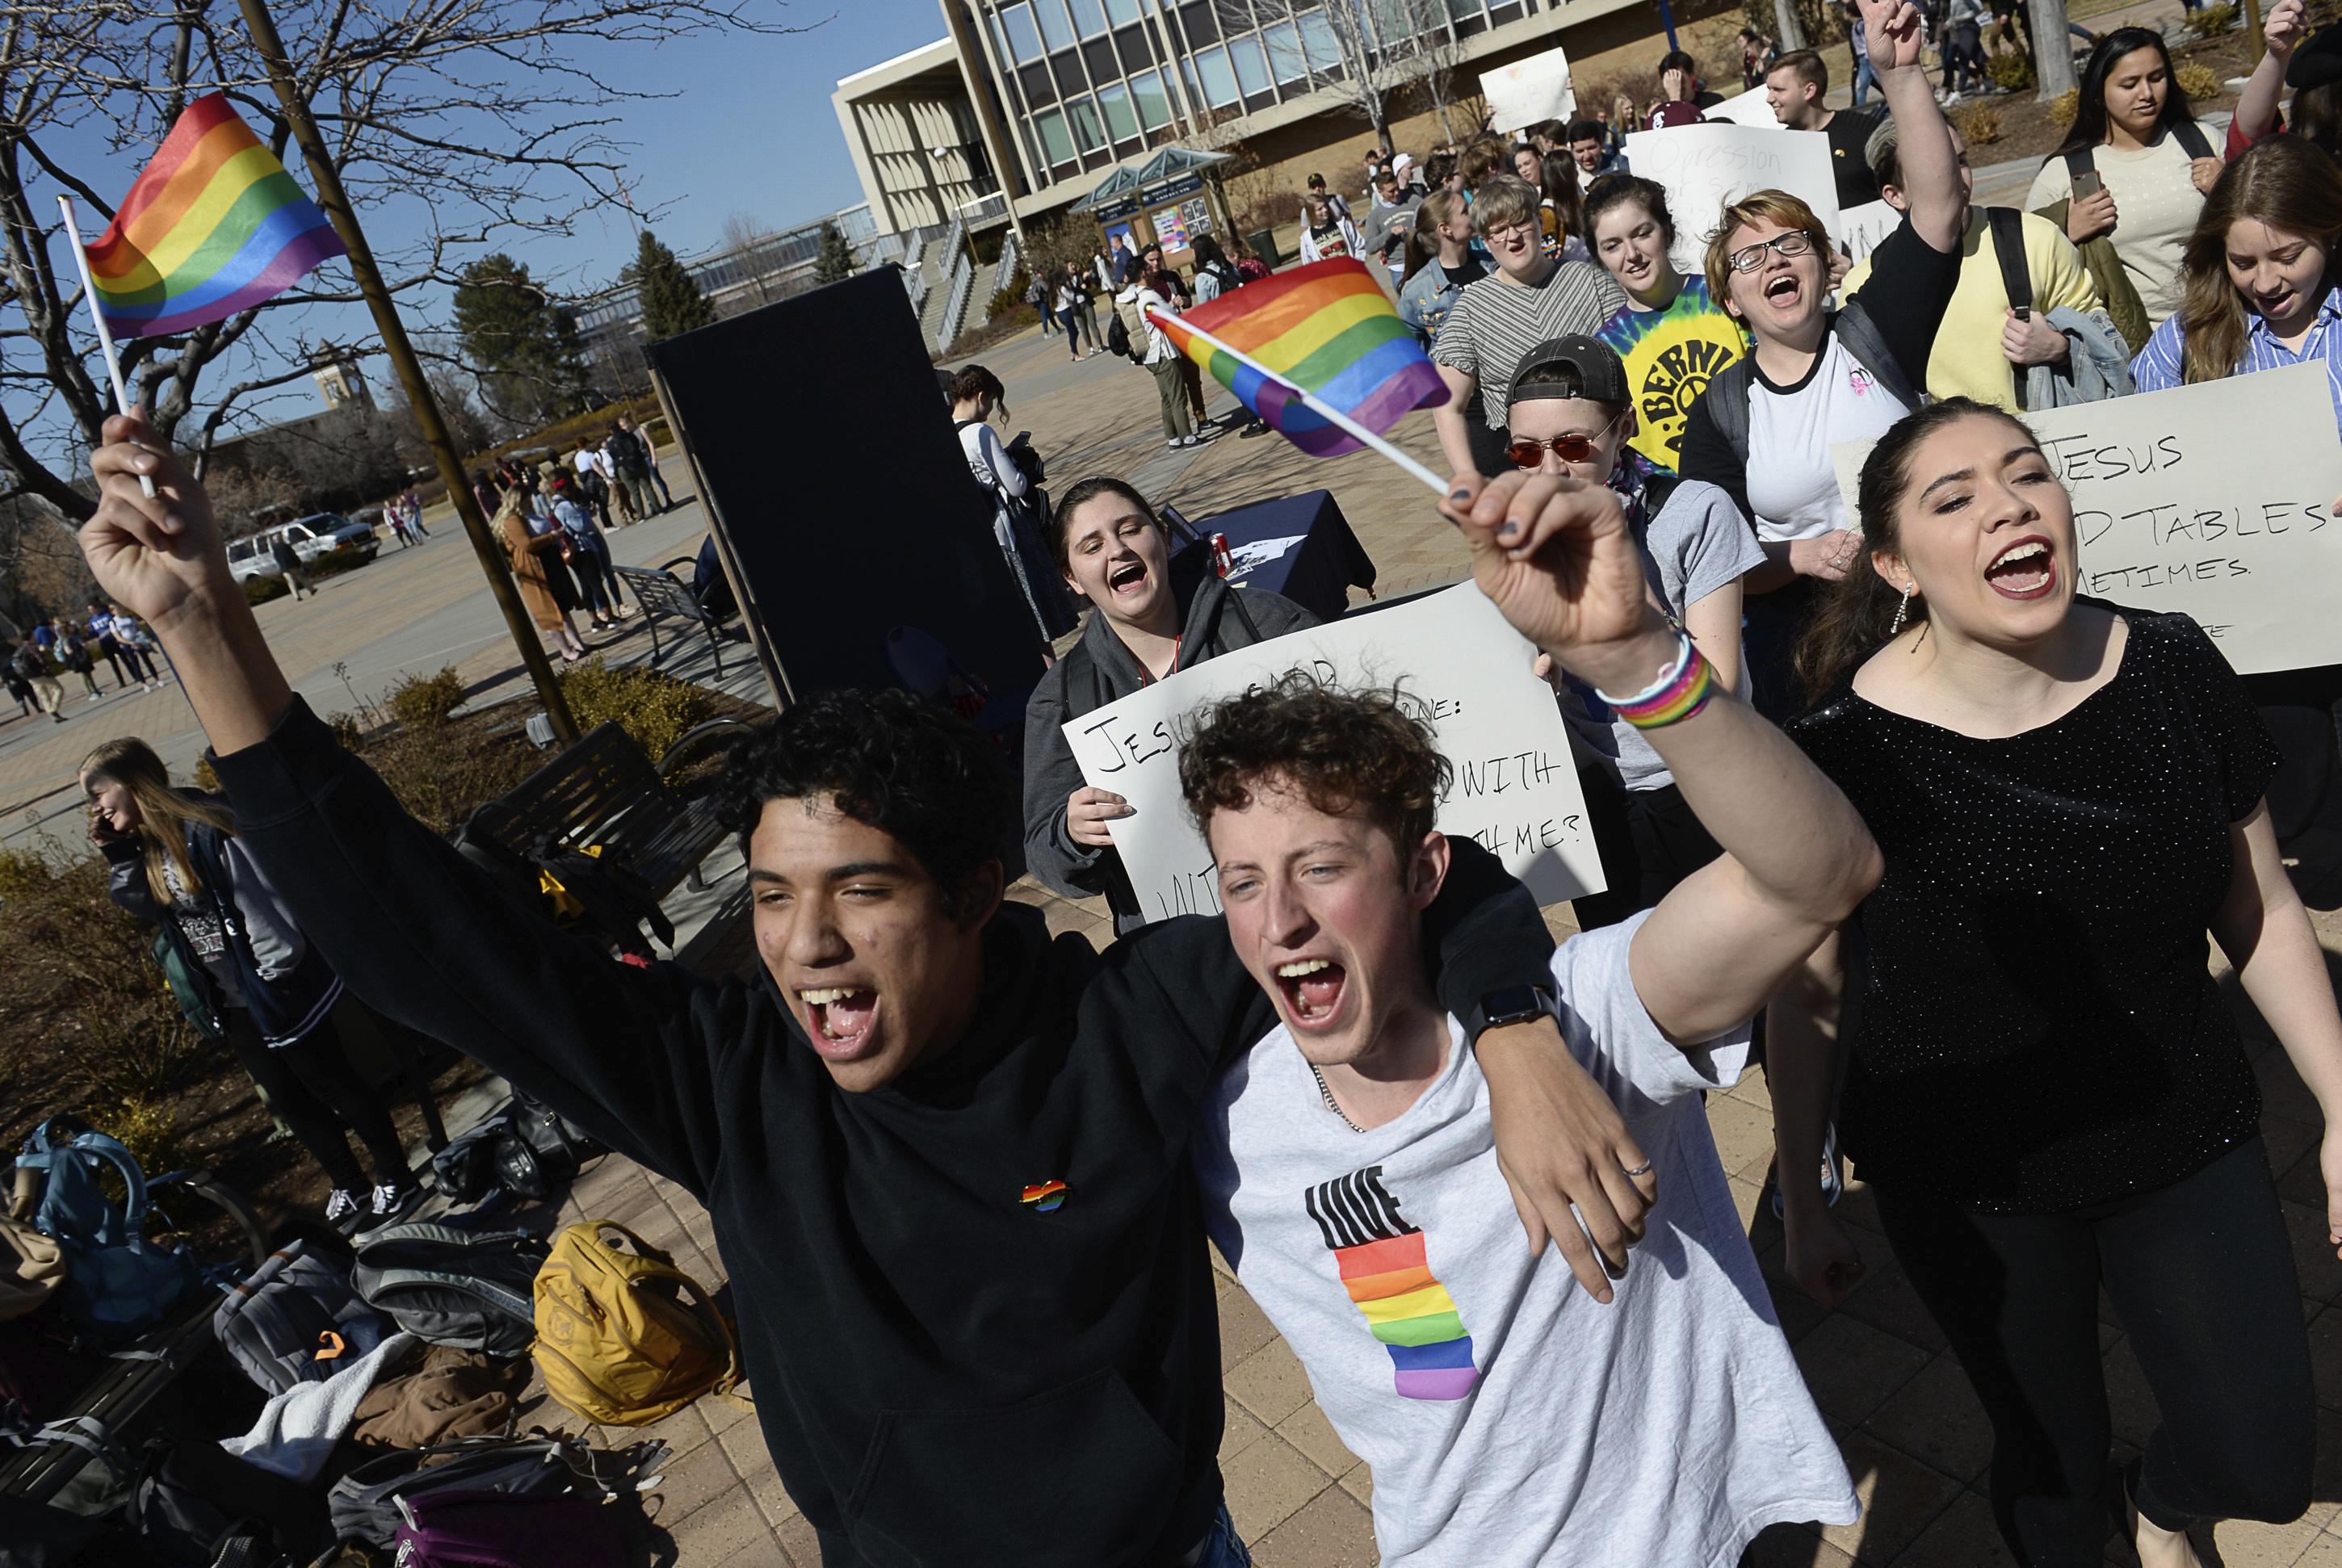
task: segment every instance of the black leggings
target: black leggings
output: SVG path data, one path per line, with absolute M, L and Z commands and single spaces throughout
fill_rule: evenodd
M 351 1064 L 330 1017 L 293 1045 L 273 1048 L 265 1044 L 249 1011 L 239 1006 L 223 1009 L 229 1047 L 240 1064 L 265 1094 L 273 1110 L 316 1160 L 335 1187 L 363 1193 L 370 1185 L 345 1138 L 345 1128 L 355 1130 L 365 1144 L 378 1183 L 405 1183 L 410 1174 L 403 1146 L 381 1102 Z
M 1896 1256 L 1956 1352 L 1995 1429 L 1990 1493 L 1998 1525 L 2018 1560 L 2033 1568 L 2097 1568 L 2119 1497 L 2108 1476 L 2110 1418 L 2102 1367 L 2096 1300 L 2103 1285 L 2150 1386 L 2162 1421 L 2148 1439 L 2134 1495 L 2142 1513 L 2168 1530 L 2199 1518 L 2290 1522 L 2309 1506 L 2315 1432 L 2312 1382 L 2297 1277 L 2263 1148 L 2255 1138 L 2174 1185 L 2084 1210 L 2037 1215 L 1982 1214 L 1875 1187 L 1878 1212 Z

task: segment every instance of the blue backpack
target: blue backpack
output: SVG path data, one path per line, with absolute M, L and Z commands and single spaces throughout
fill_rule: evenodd
M 99 1132 L 75 1129 L 68 1123 L 50 1122 L 37 1127 L 18 1159 L 19 1165 L 46 1174 L 45 1188 L 34 1223 L 38 1230 L 58 1242 L 67 1256 L 67 1277 L 63 1293 L 68 1313 L 95 1341 L 121 1343 L 155 1325 L 201 1282 L 199 1264 L 184 1246 L 159 1246 L 143 1234 L 148 1208 L 145 1178 L 137 1161 L 119 1141 Z M 125 1183 L 126 1200 L 117 1207 L 100 1186 L 100 1173 L 110 1165 Z

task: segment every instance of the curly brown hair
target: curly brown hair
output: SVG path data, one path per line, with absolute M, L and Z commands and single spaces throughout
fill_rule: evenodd
M 1257 789 L 1273 781 L 1296 787 L 1314 808 L 1332 814 L 1361 810 L 1391 834 L 1403 860 L 1433 830 L 1437 805 L 1447 792 L 1452 767 L 1436 748 L 1430 724 L 1412 712 L 1398 691 L 1344 691 L 1309 673 L 1295 669 L 1268 685 L 1222 700 L 1205 713 L 1181 753 L 1180 777 L 1185 804 L 1206 835 L 1215 811 L 1246 809 Z

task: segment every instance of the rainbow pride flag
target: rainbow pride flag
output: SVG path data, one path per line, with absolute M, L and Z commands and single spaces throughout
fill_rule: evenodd
M 1337 1269 L 1344 1286 L 1367 1323 L 1372 1336 L 1385 1347 L 1394 1364 L 1395 1393 L 1403 1397 L 1429 1401 L 1448 1401 L 1465 1398 L 1476 1384 L 1473 1344 L 1449 1291 L 1429 1272 L 1423 1233 L 1414 1232 L 1335 1251 Z
M 345 247 L 325 217 L 220 93 L 200 98 L 183 112 L 101 237 L 87 247 L 99 312 L 115 338 L 170 335 L 229 317 L 285 291 L 322 261 L 345 254 Z
M 1362 449 L 1360 441 L 1302 402 L 1296 389 L 1306 391 L 1379 435 L 1409 411 L 1445 404 L 1446 388 L 1418 342 L 1362 261 L 1346 257 L 1316 262 L 1252 283 L 1178 315 L 1154 318 L 1178 348 L 1233 392 L 1245 406 L 1312 456 L 1332 455 Z M 1233 355 L 1202 339 L 1196 328 L 1239 352 Z

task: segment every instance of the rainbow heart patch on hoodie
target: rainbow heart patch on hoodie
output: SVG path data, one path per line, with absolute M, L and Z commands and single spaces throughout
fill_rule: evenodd
M 1070 1189 L 1064 1181 L 1053 1179 L 1045 1183 L 1024 1187 L 1021 1201 L 1035 1212 L 1044 1213 L 1053 1212 L 1061 1205 Z

